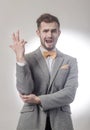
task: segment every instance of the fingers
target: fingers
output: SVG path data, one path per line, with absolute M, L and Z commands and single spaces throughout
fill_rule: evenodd
M 14 42 L 19 42 L 20 41 L 19 30 L 17 32 L 12 34 L 12 38 Z
M 20 97 L 24 99 L 28 99 L 29 97 L 29 99 L 34 97 L 36 96 L 32 94 L 28 95 L 21 95 L 20 93 Z
M 22 95 L 20 94 L 21 99 L 25 102 L 34 103 L 36 102 L 36 96 L 34 94 L 26 95 Z
M 13 33 L 12 36 L 13 41 L 15 42 L 16 40 L 15 33 Z
M 20 40 L 19 35 L 19 29 L 16 33 L 16 40 L 19 41 Z
M 15 43 L 24 45 L 28 42 L 23 39 L 20 39 L 19 29 L 17 32 L 12 34 L 12 38 L 14 42 Z
M 25 102 L 29 100 L 30 99 L 30 95 L 22 95 L 20 94 L 21 99 Z
M 29 96 L 27 95 L 21 95 L 20 93 L 20 97 L 22 98 L 25 99 Z
M 9 47 L 14 50 L 15 50 L 15 49 L 13 45 L 10 45 Z
M 25 102 L 30 102 L 31 101 L 30 96 L 31 95 L 20 95 L 20 96 L 24 103 Z
M 26 42 L 23 38 L 20 42 L 21 45 L 25 45 L 27 42 L 27 40 Z

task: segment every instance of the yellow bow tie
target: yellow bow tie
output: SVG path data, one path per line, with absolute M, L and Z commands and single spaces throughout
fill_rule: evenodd
M 46 59 L 48 56 L 51 56 L 54 60 L 56 56 L 57 55 L 55 51 L 45 51 L 44 50 L 43 55 Z

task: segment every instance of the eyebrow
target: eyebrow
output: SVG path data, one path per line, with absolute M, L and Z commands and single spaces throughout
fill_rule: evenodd
M 48 32 L 49 30 L 50 29 L 45 29 L 42 31 Z M 55 28 L 56 29 L 51 29 L 51 32 L 58 30 Z

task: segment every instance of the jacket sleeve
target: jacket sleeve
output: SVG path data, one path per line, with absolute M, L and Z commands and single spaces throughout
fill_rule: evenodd
M 27 95 L 31 93 L 32 93 L 33 89 L 34 89 L 34 85 L 32 77 L 31 71 L 28 64 L 27 63 L 23 66 L 19 66 L 21 65 L 16 64 L 16 82 L 17 90 L 18 90 L 20 94 L 23 94 Z
M 68 105 L 73 102 L 75 96 L 76 90 L 78 86 L 78 70 L 77 63 L 76 59 L 73 58 L 73 59 L 69 61 L 70 69 L 69 73 L 65 82 L 63 89 L 60 90 L 56 92 L 50 94 L 44 95 L 39 96 L 41 101 L 41 104 L 43 108 L 43 110 L 46 110 L 44 111 L 48 110 L 61 107 L 62 106 Z

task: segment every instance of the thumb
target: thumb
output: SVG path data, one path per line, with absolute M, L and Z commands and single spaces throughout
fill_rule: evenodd
M 9 45 L 10 48 L 15 51 L 15 49 L 13 45 Z

